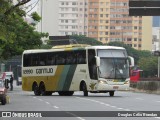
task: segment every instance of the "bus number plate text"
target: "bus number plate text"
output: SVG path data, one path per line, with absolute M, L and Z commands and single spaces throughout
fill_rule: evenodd
M 120 87 L 117 86 L 113 86 L 113 89 L 118 89 Z

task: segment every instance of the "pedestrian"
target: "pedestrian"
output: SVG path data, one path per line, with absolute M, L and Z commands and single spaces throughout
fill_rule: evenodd
M 13 89 L 13 76 L 11 74 L 10 83 L 10 91 L 14 90 Z

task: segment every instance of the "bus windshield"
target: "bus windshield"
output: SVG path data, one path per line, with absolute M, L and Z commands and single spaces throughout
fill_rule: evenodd
M 117 78 L 128 78 L 129 76 L 129 68 L 128 63 L 126 58 L 101 58 L 100 61 L 101 59 L 101 64 L 99 68 L 99 77 L 104 78 L 112 79 Z
M 101 62 L 99 69 L 99 77 L 102 78 L 114 79 L 117 78 L 121 79 L 124 78 L 129 78 L 129 64 L 127 58 L 127 54 L 125 50 L 98 50 L 98 55 L 100 58 L 100 64 Z

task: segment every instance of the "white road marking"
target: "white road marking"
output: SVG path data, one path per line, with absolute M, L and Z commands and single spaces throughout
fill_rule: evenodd
M 153 118 L 160 119 L 160 117 L 155 117 Z
M 54 106 L 53 107 L 57 109 L 60 107 Z
M 105 105 L 116 109 L 128 111 L 132 111 L 131 110 L 117 107 L 118 106 L 113 106 L 109 104 L 108 104 L 98 101 L 90 99 L 83 98 L 79 97 L 76 97 L 76 98 L 90 101 L 98 103 L 102 105 Z
M 160 101 L 156 101 L 156 102 L 160 102 Z
M 126 111 L 132 111 L 129 109 L 123 109 Z
M 51 104 L 48 102 L 46 102 L 46 104 Z
M 116 108 L 116 106 L 115 106 L 111 106 L 109 107 Z
M 81 120 L 86 120 L 81 117 L 77 116 L 77 115 L 70 112 L 65 112 Z
M 80 117 L 75 117 L 81 120 L 86 120 Z
M 44 101 L 42 99 L 38 99 L 40 101 Z
M 135 98 L 138 100 L 143 100 L 145 99 L 139 98 Z
M 37 97 L 32 97 L 35 98 Z

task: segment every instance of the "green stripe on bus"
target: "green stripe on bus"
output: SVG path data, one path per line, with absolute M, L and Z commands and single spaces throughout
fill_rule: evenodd
M 70 86 L 75 72 L 77 65 L 70 65 L 70 67 L 67 75 L 66 78 L 63 88 L 63 91 L 69 91 Z
M 61 74 L 60 73 L 60 78 L 58 84 L 58 88 L 57 89 L 58 91 L 62 91 L 63 89 L 64 84 L 69 70 L 70 66 L 71 65 L 68 65 L 64 66 L 64 68 Z

